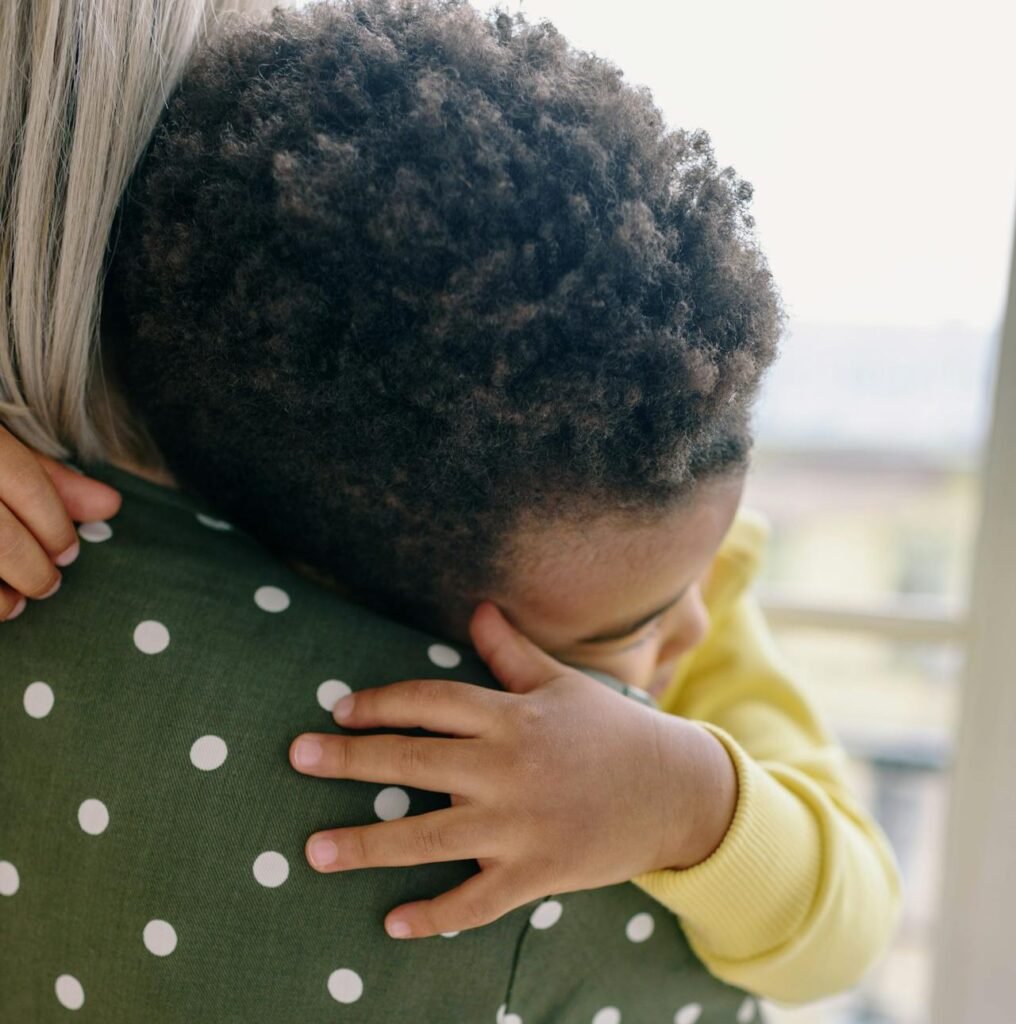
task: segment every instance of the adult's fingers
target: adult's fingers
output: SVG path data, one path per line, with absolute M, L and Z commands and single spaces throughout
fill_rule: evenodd
M 478 736 L 488 732 L 510 698 L 501 692 L 466 683 L 435 679 L 405 681 L 357 691 L 338 702 L 333 710 L 334 719 L 344 727 L 357 728 L 423 728 L 435 732 L 459 736 Z
M 122 495 L 112 487 L 74 471 L 54 460 L 43 456 L 37 456 L 39 463 L 48 475 L 61 499 L 71 519 L 77 522 L 90 522 L 109 519 L 116 515 L 122 505 Z
M 72 550 L 78 539 L 68 512 L 50 477 L 43 468 L 38 456 L 5 430 L 0 429 L 0 503 L 6 506 L 12 516 L 29 531 L 52 561 Z M 6 546 L 14 544 L 22 548 L 24 540 L 10 536 L 10 528 L 4 527 L 6 535 L 3 539 Z M 50 571 L 51 583 L 55 581 L 55 571 Z M 21 589 L 15 581 L 7 579 L 9 583 Z
M 304 774 L 322 778 L 348 779 L 406 785 L 434 791 L 464 795 L 475 788 L 481 741 L 466 739 L 445 739 L 433 737 L 409 737 L 398 735 L 342 736 L 329 734 L 307 733 L 295 738 L 290 749 L 290 762 L 294 768 Z
M 48 553 L 43 550 L 33 533 L 0 501 L 0 576 L 7 586 L 28 597 L 41 598 L 53 593 L 62 580 Z
M 489 829 L 482 826 L 477 814 L 463 806 L 364 826 L 321 831 L 309 837 L 306 846 L 307 859 L 316 870 L 328 873 L 337 871 L 377 867 L 394 867 L 468 859 L 485 856 L 491 852 L 495 840 Z
M 26 604 L 25 597 L 11 588 L 0 584 L 0 622 L 10 621 L 16 618 L 24 611 Z

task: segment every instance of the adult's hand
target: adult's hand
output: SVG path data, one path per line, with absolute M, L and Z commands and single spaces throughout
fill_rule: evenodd
M 73 523 L 109 519 L 120 509 L 121 497 L 116 490 L 70 469 L 57 461 L 32 451 L 5 429 L 0 426 L 0 622 L 16 618 L 25 608 L 27 598 L 42 599 L 55 593 L 63 579 L 59 569 L 72 564 L 79 552 L 79 541 Z

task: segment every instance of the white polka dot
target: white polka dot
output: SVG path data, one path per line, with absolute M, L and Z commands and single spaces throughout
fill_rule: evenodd
M 148 951 L 156 956 L 164 957 L 173 953 L 177 945 L 177 936 L 174 928 L 166 920 L 152 919 L 145 927 L 143 933 L 143 942 Z
M 196 518 L 201 524 L 210 529 L 225 532 L 233 529 L 232 524 L 226 521 L 212 517 L 202 513 L 197 513 Z
M 440 933 L 442 937 L 449 938 L 453 938 L 459 935 L 461 931 L 450 931 L 446 932 Z
M 592 1019 L 591 1024 L 620 1024 L 621 1020 L 621 1013 L 619 1009 L 615 1007 L 609 1006 L 598 1010 Z
M 330 713 L 333 709 L 338 700 L 352 692 L 348 684 L 338 680 L 327 680 L 318 686 L 316 693 L 317 701 L 322 708 Z
M 756 1002 L 750 997 L 745 998 L 737 1012 L 736 1018 L 737 1024 L 749 1024 L 755 1019 L 756 1011 Z
M 282 589 L 272 586 L 262 586 L 257 589 L 254 596 L 255 604 L 264 611 L 272 613 L 278 613 L 286 610 L 290 604 L 289 595 Z
M 652 915 L 646 912 L 642 912 L 635 915 L 628 921 L 625 930 L 627 938 L 634 943 L 644 942 L 653 934 L 655 923 Z
M 443 644 L 432 644 L 428 649 L 428 658 L 437 666 L 443 668 L 453 668 L 459 665 L 461 661 L 461 656 L 455 649 Z
M 85 999 L 83 989 L 79 981 L 72 976 L 64 974 L 58 977 L 55 988 L 57 998 L 64 1007 L 71 1010 L 81 1009 Z
M 403 817 L 407 814 L 410 804 L 410 798 L 407 792 L 399 787 L 391 786 L 383 789 L 377 794 L 374 803 L 374 809 L 377 816 L 382 820 L 387 821 Z
M 196 768 L 205 771 L 211 771 L 220 767 L 227 758 L 228 750 L 226 743 L 219 737 L 214 735 L 206 735 L 195 741 L 190 750 L 190 760 Z
M 695 1024 L 701 1016 L 702 1012 L 702 1006 L 697 1003 L 689 1003 L 677 1011 L 674 1018 L 674 1024 Z
M 256 858 L 253 865 L 253 873 L 256 880 L 263 886 L 270 888 L 275 888 L 280 886 L 288 880 L 289 866 L 287 859 L 280 853 L 273 851 L 265 851 Z
M 143 653 L 151 655 L 160 653 L 168 647 L 170 640 L 169 630 L 161 623 L 153 620 L 148 620 L 139 624 L 134 631 L 134 642 L 137 648 Z
M 93 798 L 85 800 L 80 806 L 78 812 L 78 819 L 81 829 L 91 835 L 100 835 L 108 826 L 110 818 L 107 807 L 102 801 Z
M 328 979 L 327 986 L 330 995 L 338 1002 L 348 1004 L 359 1000 L 363 992 L 363 982 L 359 975 L 353 970 L 346 968 L 342 968 L 332 972 Z
M 38 681 L 32 683 L 26 688 L 23 699 L 24 709 L 31 718 L 39 719 L 46 717 L 51 711 L 55 701 L 54 691 L 46 682 Z
M 83 540 L 93 543 L 100 543 L 109 540 L 113 535 L 113 531 L 107 522 L 101 521 L 81 523 L 78 528 L 78 534 Z
M 547 929 L 553 926 L 560 919 L 563 909 L 562 904 L 556 900 L 545 900 L 531 913 L 530 922 L 535 929 Z
M 15 866 L 11 863 L 7 861 L 0 861 L 0 895 L 7 896 L 11 896 L 15 894 L 19 887 L 19 874 Z

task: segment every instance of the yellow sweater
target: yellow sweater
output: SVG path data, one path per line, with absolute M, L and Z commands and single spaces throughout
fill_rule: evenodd
M 633 881 L 679 917 L 689 943 L 714 976 L 764 997 L 783 1003 L 805 1003 L 852 987 L 883 952 L 898 922 L 902 902 L 899 868 L 887 839 L 850 789 L 845 776 L 845 754 L 785 666 L 749 586 L 757 572 L 770 529 L 760 514 L 741 508 L 715 559 L 703 597 L 713 620 L 705 640 L 685 658 L 659 702 L 664 711 L 696 721 L 724 744 L 737 768 L 739 795 L 734 819 L 719 847 L 704 861 L 688 869 L 653 871 L 636 877 Z

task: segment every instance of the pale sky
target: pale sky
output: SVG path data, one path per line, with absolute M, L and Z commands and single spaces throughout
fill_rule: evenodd
M 503 0 L 504 10 L 522 11 L 531 22 L 549 17 L 574 45 L 615 61 L 631 82 L 650 86 L 671 127 L 704 128 L 710 133 L 718 159 L 754 185 L 757 233 L 794 321 L 933 327 L 950 323 L 991 331 L 1001 319 L 1012 243 L 1016 197 L 1016 73 L 1012 72 L 1016 5 L 1002 0 L 921 0 L 854 0 L 850 4 L 810 0 L 527 0 Z M 482 11 L 494 5 L 471 0 Z

